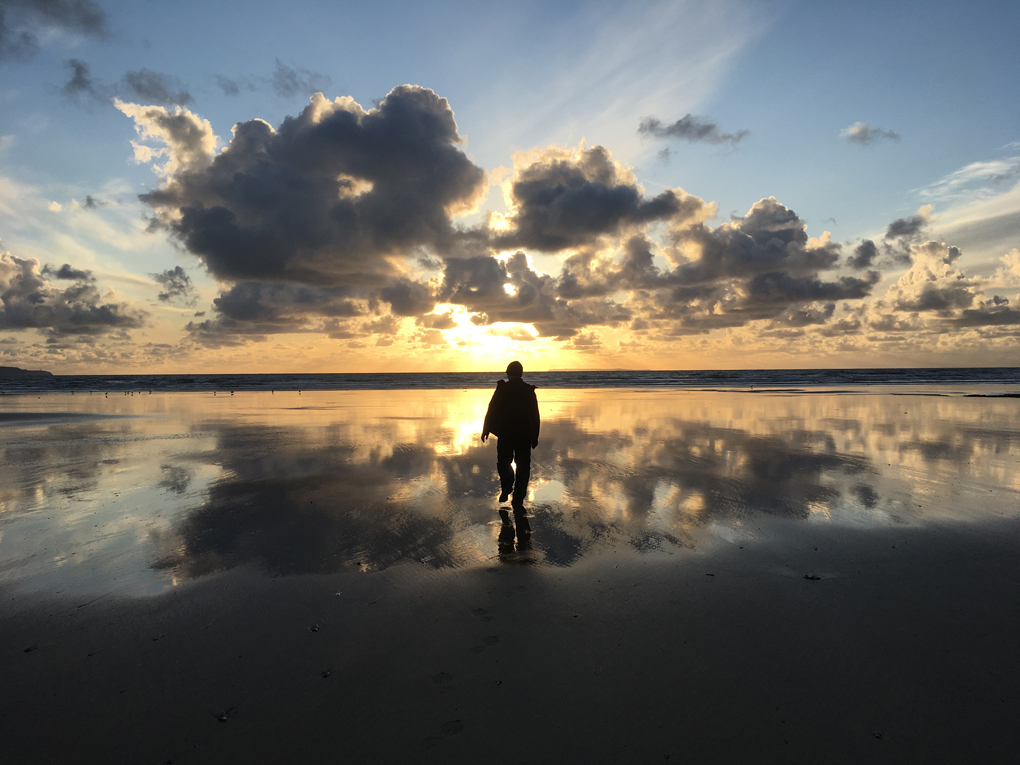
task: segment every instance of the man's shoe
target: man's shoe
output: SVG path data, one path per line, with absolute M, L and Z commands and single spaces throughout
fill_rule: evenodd
M 506 491 L 502 491 L 499 497 L 499 503 L 505 503 L 509 499 L 510 493 Z

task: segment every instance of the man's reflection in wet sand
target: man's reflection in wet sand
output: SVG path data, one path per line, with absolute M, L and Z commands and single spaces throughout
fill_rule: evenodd
M 165 407 L 122 419 L 57 424 L 5 425 L 0 447 L 0 558 L 8 562 L 6 577 L 31 561 L 75 558 L 78 572 L 132 538 L 151 580 L 153 564 L 176 582 L 251 563 L 275 575 L 375 569 L 409 563 L 432 568 L 462 567 L 494 560 L 525 561 L 568 567 L 587 554 L 623 548 L 643 553 L 689 550 L 706 540 L 753 534 L 765 519 L 873 524 L 909 523 L 920 516 L 980 511 L 980 503 L 936 503 L 950 480 L 959 492 L 971 486 L 1010 492 L 1020 483 L 1020 468 L 1012 458 L 1020 433 L 1020 416 L 1014 402 L 934 397 L 664 393 L 658 392 L 546 391 L 541 455 L 528 497 L 537 533 L 529 549 L 509 528 L 490 535 L 495 480 L 489 451 L 477 442 L 475 414 L 490 391 L 323 393 L 289 397 L 246 394 L 228 399 L 171 394 L 143 398 Z M 60 513 L 61 523 L 45 525 L 38 508 Z M 114 507 L 106 525 L 93 512 Z M 118 568 L 119 583 L 132 575 Z

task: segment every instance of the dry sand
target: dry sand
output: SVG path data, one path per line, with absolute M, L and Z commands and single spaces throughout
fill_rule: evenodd
M 261 398 L 226 404 L 180 397 L 98 410 L 133 418 L 4 426 L 0 592 L 0 735 L 4 762 L 737 762 L 1014 762 L 1018 745 L 1020 604 L 1018 402 L 888 396 L 618 395 L 613 403 L 576 392 L 546 392 L 545 472 L 536 475 L 532 547 L 499 555 L 489 452 L 469 439 L 475 394 L 374 402 L 326 396 L 268 410 Z M 50 410 L 71 409 L 52 396 Z

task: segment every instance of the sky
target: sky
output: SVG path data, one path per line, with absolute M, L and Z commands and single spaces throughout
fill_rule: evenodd
M 235 3 L 0 0 L 0 364 L 67 373 L 501 371 L 512 358 L 532 369 L 717 369 L 1020 365 L 1020 4 L 1013 2 L 513 2 Z

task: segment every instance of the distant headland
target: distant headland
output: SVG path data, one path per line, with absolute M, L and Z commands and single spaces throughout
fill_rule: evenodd
M 0 366 L 0 378 L 14 378 L 37 377 L 53 377 L 53 374 L 47 371 L 39 370 L 27 370 L 16 367 Z

